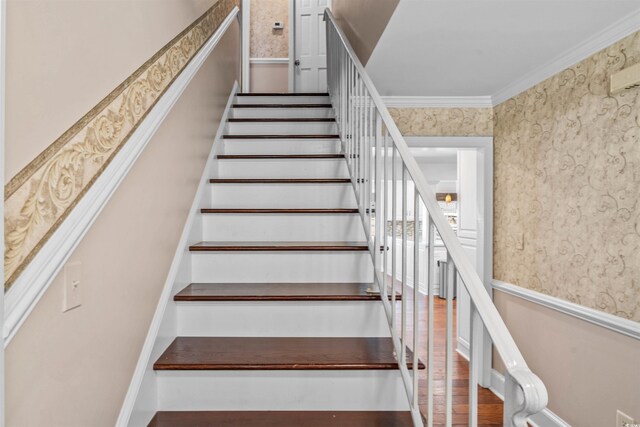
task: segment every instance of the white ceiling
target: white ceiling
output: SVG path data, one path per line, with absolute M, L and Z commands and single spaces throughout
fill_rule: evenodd
M 544 66 L 615 24 L 632 13 L 640 11 L 640 0 L 401 0 L 366 67 L 382 96 L 491 96 L 516 82 L 532 70 Z M 640 30 L 640 13 L 637 24 Z
M 423 147 L 410 147 L 411 152 L 418 162 L 432 163 L 453 164 L 457 164 L 457 154 L 458 150 L 457 148 Z

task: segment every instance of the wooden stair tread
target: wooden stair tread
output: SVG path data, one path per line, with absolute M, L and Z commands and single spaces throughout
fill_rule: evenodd
M 380 294 L 366 291 L 373 289 L 377 290 L 377 286 L 372 283 L 192 283 L 174 296 L 174 301 L 377 301 L 381 299 Z M 395 298 L 400 301 L 400 294 Z
M 284 337 L 177 337 L 154 364 L 154 370 L 361 370 L 374 369 L 379 370 L 398 369 L 391 338 L 331 337 L 294 338 Z M 412 359 L 412 353 L 407 349 L 407 359 L 409 363 Z
M 287 123 L 288 122 L 327 122 L 329 123 L 337 121 L 335 118 L 314 118 L 310 117 L 308 118 L 229 118 L 228 121 L 232 123 L 251 123 L 274 122 L 278 123 L 281 122 Z
M 248 97 L 271 96 L 290 96 L 294 97 L 299 96 L 329 96 L 329 93 L 313 92 L 266 92 L 262 93 L 258 92 L 251 92 L 249 93 L 237 93 L 237 96 L 244 97 Z
M 409 427 L 413 425 L 410 411 L 161 411 L 156 413 L 148 427 L 291 427 L 295 426 L 314 427 Z
M 338 153 L 334 154 L 271 154 L 249 155 L 217 155 L 218 160 L 241 159 L 343 159 L 345 155 Z
M 228 183 L 247 184 L 260 183 L 283 184 L 327 184 L 346 183 L 350 183 L 352 179 L 346 178 L 213 178 L 208 181 L 211 183 Z
M 339 138 L 339 135 L 335 134 L 225 134 L 222 139 L 335 139 Z
M 368 247 L 366 242 L 321 242 L 271 241 L 259 242 L 255 241 L 249 242 L 239 242 L 235 241 L 219 242 L 206 241 L 189 246 L 190 251 L 367 251 Z
M 266 104 L 233 104 L 233 108 L 332 108 L 332 104 L 328 103 L 310 104 L 293 104 L 271 103 Z
M 297 208 L 293 209 L 289 208 L 277 208 L 273 209 L 267 208 L 202 208 L 200 213 L 207 214 L 356 214 L 359 212 L 357 208 Z

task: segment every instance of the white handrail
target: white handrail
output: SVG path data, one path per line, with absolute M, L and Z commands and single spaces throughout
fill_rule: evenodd
M 481 320 L 506 367 L 508 382 L 505 393 L 505 425 L 525 426 L 527 417 L 540 411 L 546 407 L 548 396 L 542 381 L 531 372 L 475 269 L 469 260 L 456 235 L 447 222 L 436 200 L 435 195 L 421 171 L 374 85 L 331 12 L 327 8 L 325 15 L 327 30 L 329 92 L 337 114 L 343 144 L 353 146 L 357 151 L 349 154 L 349 162 L 363 220 L 369 237 L 372 211 L 370 201 L 371 185 L 368 194 L 363 194 L 359 191 L 371 179 L 371 166 L 384 156 L 386 162 L 389 155 L 385 144 L 382 152 L 378 134 L 374 137 L 376 145 L 371 142 L 371 109 L 375 113 L 376 127 L 380 128 L 380 119 L 392 143 L 391 152 L 398 151 L 403 177 L 406 172 L 415 185 L 416 195 L 422 199 L 429 217 L 442 240 L 473 305 L 472 318 Z M 375 245 L 370 245 L 375 262 L 379 253 L 379 231 L 375 231 Z M 386 283 L 382 270 L 376 267 L 378 283 Z M 386 286 L 381 286 L 383 302 L 389 306 L 386 296 Z M 409 386 L 408 370 L 403 370 L 405 385 Z M 396 349 L 400 355 L 404 352 L 404 341 Z M 376 167 L 375 189 L 378 184 L 378 168 Z M 401 370 L 406 361 L 399 357 Z M 380 191 L 376 191 L 376 202 L 379 203 Z M 408 395 L 416 396 L 416 390 L 408 391 Z M 380 221 L 376 212 L 376 228 Z M 418 289 L 418 282 L 414 279 L 414 288 Z M 414 229 L 418 229 L 417 215 Z M 385 230 L 387 209 L 385 207 Z M 417 324 L 413 331 L 417 335 Z M 452 420 L 449 415 L 447 425 Z M 404 231 L 406 243 L 406 226 Z M 406 268 L 403 273 L 406 277 Z

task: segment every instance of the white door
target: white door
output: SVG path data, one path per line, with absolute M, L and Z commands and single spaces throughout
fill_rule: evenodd
M 295 0 L 295 51 L 294 88 L 296 92 L 327 92 L 326 48 L 326 28 L 323 20 L 324 10 L 330 6 L 330 0 Z

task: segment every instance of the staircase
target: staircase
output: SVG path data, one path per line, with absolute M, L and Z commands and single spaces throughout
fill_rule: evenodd
M 207 206 L 201 210 L 201 241 L 189 246 L 192 283 L 173 296 L 177 309 L 177 336 L 155 362 L 153 367 L 157 380 L 157 411 L 149 426 L 386 426 L 403 427 L 413 423 L 385 312 L 374 279 L 373 264 L 328 95 L 324 94 L 238 94 L 227 122 L 223 142 L 212 171 Z M 407 362 L 410 367 L 414 356 L 407 350 Z

